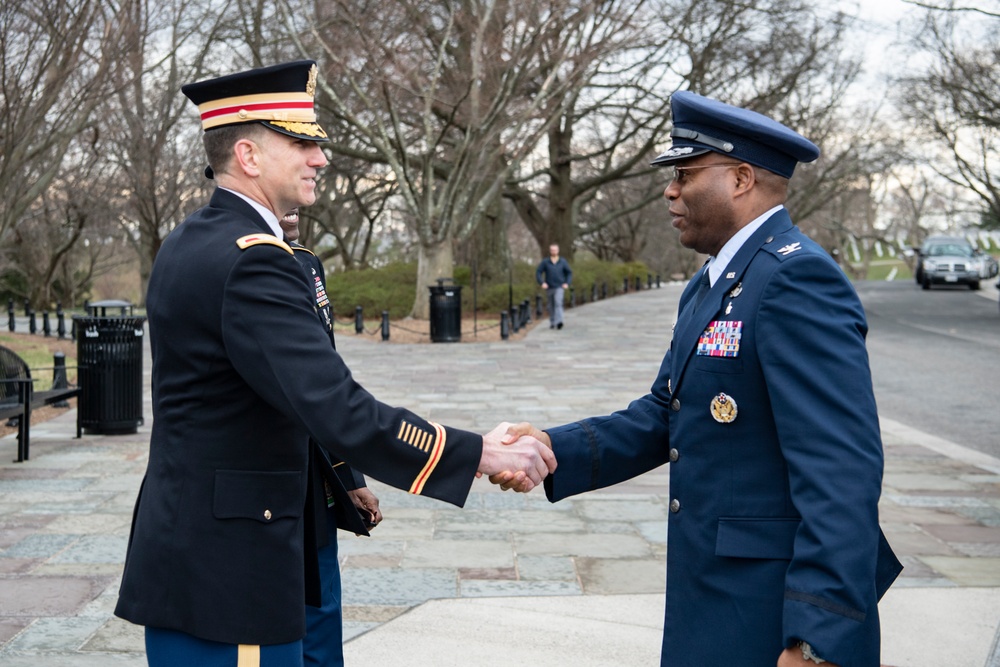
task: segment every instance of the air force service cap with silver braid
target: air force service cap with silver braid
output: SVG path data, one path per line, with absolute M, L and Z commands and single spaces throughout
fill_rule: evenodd
M 207 131 L 224 126 L 247 123 L 260 123 L 277 132 L 300 139 L 320 142 L 329 141 L 327 134 L 317 122 L 314 101 L 318 69 L 314 60 L 302 60 L 247 71 L 182 86 L 182 91 L 199 109 L 203 130 Z
M 782 124 L 754 111 L 739 108 L 687 91 L 676 91 L 671 98 L 673 128 L 671 132 L 672 147 L 652 161 L 652 166 L 665 166 L 710 152 L 716 152 L 770 171 L 790 179 L 798 162 L 811 162 L 819 157 L 819 148 L 809 140 Z

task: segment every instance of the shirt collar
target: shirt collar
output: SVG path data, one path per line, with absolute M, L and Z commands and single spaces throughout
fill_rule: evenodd
M 227 188 L 221 188 L 241 198 L 253 207 L 262 217 L 274 236 L 280 239 L 284 238 L 283 230 L 280 227 L 278 219 L 273 212 L 254 200 L 243 194 L 234 190 Z
M 711 285 L 715 284 L 745 242 L 775 213 L 782 209 L 783 205 L 779 204 L 765 212 L 743 227 L 731 237 L 715 257 L 710 258 L 708 268 Z

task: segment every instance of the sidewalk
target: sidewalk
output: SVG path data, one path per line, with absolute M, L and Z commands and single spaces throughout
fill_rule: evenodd
M 550 505 L 540 492 L 524 495 L 501 492 L 480 479 L 463 510 L 373 483 L 386 519 L 370 539 L 341 535 L 347 665 L 505 665 L 518 661 L 540 666 L 657 665 L 662 621 L 668 471 L 664 467 L 622 485 Z M 145 467 L 151 414 L 146 386 L 146 424 L 133 436 L 88 436 L 75 441 L 73 411 L 32 429 L 31 461 L 17 465 L 14 436 L 0 440 L 0 664 L 10 667 L 144 665 L 142 630 L 112 616 L 136 491 Z M 383 401 L 405 405 L 437 421 L 484 432 L 501 419 L 551 425 L 617 409 L 648 390 L 668 343 L 681 286 L 670 285 L 566 311 L 566 329 L 535 328 L 523 341 L 479 344 L 398 345 L 340 335 L 337 346 L 361 382 Z M 879 605 L 883 621 L 883 664 L 895 667 L 1000 667 L 1000 649 L 996 645 L 1000 612 L 1000 460 L 914 430 L 882 416 L 886 466 L 881 513 L 883 529 L 907 569 Z

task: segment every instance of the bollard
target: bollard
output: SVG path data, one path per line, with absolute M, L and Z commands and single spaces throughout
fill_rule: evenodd
M 51 334 L 51 329 L 49 315 L 49 311 L 45 310 L 42 315 L 42 328 L 44 337 L 49 337 Z
M 66 334 L 65 320 L 65 316 L 61 308 L 57 310 L 57 334 L 60 339 L 64 339 Z
M 53 376 L 51 389 L 66 389 L 68 386 L 68 382 L 66 370 L 65 354 L 58 351 L 53 354 Z M 54 407 L 64 408 L 69 407 L 68 401 L 64 400 L 53 403 Z
M 652 289 L 652 274 L 647 273 L 647 289 Z
M 511 328 L 512 332 L 516 334 L 519 330 L 519 326 L 517 313 L 516 309 L 512 307 L 509 312 L 509 317 L 511 324 Z
M 596 282 L 592 284 L 591 295 L 591 302 L 596 302 L 598 299 L 598 290 Z
M 661 278 L 660 274 L 657 274 L 656 277 L 656 287 L 659 289 L 661 286 Z
M 601 298 L 602 300 L 607 298 L 608 289 L 606 280 L 605 282 L 602 282 L 602 287 Z
M 77 330 L 76 321 L 74 318 L 71 322 L 70 329 L 71 341 L 76 342 L 77 336 Z
M 574 287 L 570 285 L 569 290 L 570 294 L 569 303 L 569 308 L 574 308 L 576 305 L 576 300 Z
M 15 313 L 11 300 L 8 310 L 8 327 L 10 332 L 15 332 Z
M 523 301 L 523 306 L 525 313 L 525 324 L 531 323 L 532 319 L 532 315 L 530 301 L 528 298 Z
M 537 318 L 540 320 L 543 314 L 542 303 L 542 299 L 541 295 L 535 294 L 535 313 Z
M 382 341 L 388 341 L 390 337 L 390 332 L 389 315 L 388 311 L 382 311 L 381 328 L 381 337 Z
M 507 311 L 502 311 L 500 315 L 501 321 L 500 320 L 501 340 L 508 340 L 510 335 L 509 328 L 508 314 Z
M 24 300 L 24 311 L 25 317 L 29 317 L 30 315 L 30 301 L 27 297 Z
M 623 292 L 624 294 L 628 294 L 629 288 L 629 278 L 626 276 L 623 280 Z
M 641 291 L 641 280 L 638 274 L 635 278 L 635 291 L 637 292 Z
M 362 306 L 358 305 L 355 311 L 355 330 L 356 334 L 360 334 L 364 332 L 363 319 L 363 311 Z
M 35 334 L 37 330 L 35 312 L 29 308 L 28 314 L 29 320 L 29 333 Z

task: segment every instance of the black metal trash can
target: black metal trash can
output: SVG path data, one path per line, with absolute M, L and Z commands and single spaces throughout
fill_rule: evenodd
M 437 278 L 437 286 L 429 286 L 430 294 L 430 333 L 432 342 L 458 342 L 461 338 L 461 286 L 443 284 L 447 281 L 454 282 L 449 278 Z
M 142 422 L 143 343 L 145 316 L 94 316 L 96 312 L 104 313 L 107 306 L 131 310 L 131 305 L 120 302 L 109 302 L 103 306 L 99 302 L 88 306 L 88 316 L 73 316 L 77 334 L 77 351 L 78 379 L 81 390 L 78 405 L 81 428 L 87 434 L 134 434 Z

